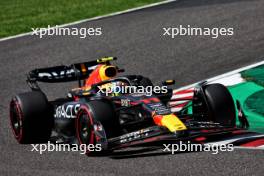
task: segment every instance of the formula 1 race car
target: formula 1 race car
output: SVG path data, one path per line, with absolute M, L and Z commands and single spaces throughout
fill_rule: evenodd
M 16 140 L 20 143 L 44 143 L 48 141 L 60 141 L 61 143 L 80 144 L 100 144 L 104 151 L 160 140 L 179 140 L 201 135 L 228 132 L 238 129 L 236 125 L 236 107 L 238 108 L 239 119 L 245 128 L 247 122 L 238 101 L 236 106 L 231 95 L 226 87 L 220 84 L 209 84 L 202 82 L 193 89 L 193 97 L 188 99 L 178 98 L 173 99 L 173 90 L 169 86 L 174 84 L 173 80 L 164 81 L 161 85 L 167 87 L 159 92 L 154 87 L 150 79 L 140 75 L 116 76 L 119 72 L 125 71 L 113 65 L 109 62 L 116 59 L 112 57 L 108 57 L 93 61 L 75 64 L 68 66 L 58 66 L 54 67 L 37 69 L 30 71 L 27 78 L 27 82 L 32 91 L 19 94 L 12 98 L 10 105 L 10 118 L 12 130 Z M 49 101 L 36 82 L 56 83 L 69 81 L 79 81 L 79 87 L 69 91 L 68 95 L 64 97 Z M 187 99 L 188 103 L 179 112 L 173 113 L 169 102 L 174 101 L 182 101 Z M 130 88 L 128 92 L 124 91 L 123 87 Z M 139 87 L 144 90 L 139 92 Z

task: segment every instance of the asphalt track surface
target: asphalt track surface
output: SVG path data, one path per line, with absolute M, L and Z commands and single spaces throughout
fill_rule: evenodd
M 264 23 L 263 19 L 264 13 L 264 1 L 260 0 L 183 0 L 181 1 L 122 15 L 76 25 L 78 27 L 103 27 L 103 35 L 99 37 L 92 37 L 84 39 L 70 36 L 66 37 L 47 37 L 40 39 L 35 36 L 28 36 L 1 42 L 0 47 L 1 74 L 0 79 L 1 108 L 0 133 L 0 175 L 38 175 L 42 176 L 53 175 L 122 175 L 263 175 L 264 150 L 236 150 L 232 152 L 226 152 L 216 155 L 207 152 L 191 153 L 181 153 L 174 155 L 164 153 L 160 150 L 144 153 L 139 152 L 133 156 L 123 156 L 124 153 L 120 152 L 113 157 L 88 157 L 72 152 L 52 152 L 41 155 L 31 151 L 31 145 L 18 145 L 14 139 L 9 127 L 8 112 L 8 104 L 12 95 L 19 92 L 28 91 L 25 81 L 25 73 L 34 68 L 91 60 L 103 56 L 117 56 L 119 65 L 126 69 L 128 74 L 136 73 L 146 75 L 158 83 L 165 79 L 177 79 L 177 87 L 182 86 L 238 68 L 263 60 L 264 52 Z M 193 25 L 201 27 L 234 27 L 235 36 L 227 36 L 214 39 L 207 37 L 184 36 L 171 39 L 162 37 L 162 27 L 185 25 Z M 49 98 L 53 98 L 57 95 L 65 96 L 65 90 L 74 84 L 45 85 L 44 90 L 48 91 Z

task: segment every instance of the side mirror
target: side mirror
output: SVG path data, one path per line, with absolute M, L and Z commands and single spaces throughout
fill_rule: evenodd
M 163 82 L 162 81 L 162 85 L 166 86 L 173 85 L 175 84 L 175 80 L 167 80 Z

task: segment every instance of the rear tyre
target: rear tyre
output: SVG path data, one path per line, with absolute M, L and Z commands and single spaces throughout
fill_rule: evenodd
M 226 87 L 221 84 L 209 84 L 204 87 L 204 91 L 209 108 L 208 110 L 210 119 L 215 122 L 220 123 L 221 125 L 234 127 L 236 123 L 236 112 L 234 102 L 232 97 L 230 93 Z
M 15 137 L 18 142 L 22 144 L 29 143 L 43 143 L 48 141 L 50 137 L 53 125 L 53 110 L 46 97 L 43 92 L 37 91 L 32 91 L 34 92 L 29 92 L 16 95 L 10 102 L 10 121 L 12 130 Z

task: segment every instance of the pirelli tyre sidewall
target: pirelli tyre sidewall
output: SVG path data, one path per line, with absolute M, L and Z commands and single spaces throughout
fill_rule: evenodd
M 79 109 L 76 117 L 77 117 L 75 122 L 76 130 L 76 136 L 80 145 L 84 144 L 87 145 L 91 144 L 95 145 L 95 136 L 93 126 L 93 117 L 90 110 L 89 106 L 85 105 L 81 105 Z M 88 150 L 86 150 L 86 155 L 88 155 L 92 153 Z
M 230 93 L 226 87 L 224 85 L 220 84 L 209 84 L 204 87 L 204 91 L 208 105 L 209 111 L 210 119 L 225 126 L 235 127 L 236 121 L 236 114 L 235 105 L 232 97 Z
M 48 141 L 50 137 L 54 121 L 53 116 L 53 112 L 52 107 L 49 103 L 46 97 L 43 92 L 37 91 L 28 92 L 19 94 L 12 98 L 10 105 L 10 123 L 13 133 L 15 137 L 18 142 L 23 144 L 32 143 L 43 143 Z
M 80 144 L 85 144 L 87 145 L 92 144 L 96 145 L 96 142 L 94 130 L 94 125 L 95 121 L 101 122 L 99 123 L 102 124 L 104 132 L 105 132 L 107 139 L 120 135 L 120 125 L 119 120 L 116 113 L 115 112 L 114 106 L 109 101 L 105 100 L 94 100 L 92 101 L 91 101 L 81 105 L 77 113 L 77 117 L 75 122 L 76 128 L 76 132 L 77 138 Z M 92 152 L 87 151 L 87 154 L 90 154 Z

